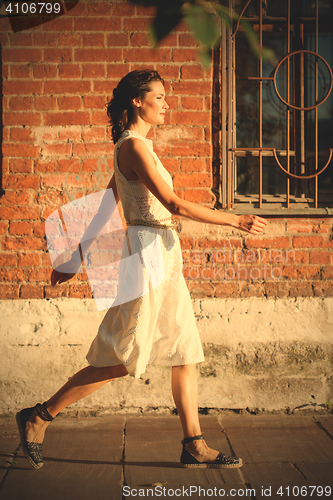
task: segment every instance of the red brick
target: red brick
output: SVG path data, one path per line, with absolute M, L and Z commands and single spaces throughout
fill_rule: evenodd
M 67 46 L 71 47 L 80 46 L 81 44 L 81 35 L 69 33 L 59 33 L 58 40 L 58 46 Z
M 211 175 L 197 173 L 189 176 L 188 174 L 175 174 L 173 179 L 173 183 L 175 187 L 209 187 L 211 184 Z
M 81 97 L 77 96 L 72 97 L 70 96 L 66 96 L 64 97 L 59 97 L 58 99 L 59 109 L 64 110 L 76 110 L 81 108 Z
M 36 173 L 45 172 L 49 172 L 47 173 L 53 172 L 57 170 L 57 165 L 55 161 L 56 160 L 36 160 L 34 164 L 34 172 Z
M 0 284 L 0 299 L 15 299 L 19 298 L 19 286 L 18 284 L 14 285 Z
M 81 94 L 85 93 L 89 93 L 91 89 L 90 81 L 72 81 L 70 80 L 66 81 L 48 81 L 44 82 L 44 94 L 60 94 L 62 95 L 68 93 L 77 93 Z
M 194 190 L 186 189 L 184 193 L 184 199 L 196 203 L 202 203 L 211 204 L 214 200 L 215 199 L 211 193 L 210 191 L 206 190 L 198 189 Z
M 28 95 L 35 94 L 41 94 L 42 89 L 41 82 L 37 81 L 31 81 L 10 80 L 3 82 L 3 94 L 6 95 L 15 94 L 19 95 L 28 94 Z
M 20 125 L 24 126 L 29 125 L 40 125 L 41 123 L 41 114 L 39 113 L 19 112 L 7 112 L 9 113 L 4 113 L 4 119 L 3 121 L 4 125 Z
M 291 239 L 287 237 L 265 238 L 259 238 L 250 236 L 246 236 L 246 247 L 251 248 L 291 248 Z
M 104 78 L 106 73 L 106 65 L 104 64 L 87 64 L 82 66 L 82 74 L 83 78 Z
M 314 296 L 325 297 L 332 297 L 333 295 L 333 281 L 331 280 L 329 281 L 325 281 L 313 282 L 313 290 Z
M 49 282 L 50 278 L 50 270 L 48 269 L 30 269 L 30 270 L 28 274 L 28 281 L 31 282 Z
M 24 160 L 20 158 L 21 159 L 11 159 L 10 162 L 10 166 L 9 168 L 11 173 L 32 173 L 33 169 L 33 165 L 32 160 L 24 159 Z
M 68 130 L 65 126 L 64 130 L 60 130 L 59 133 L 59 140 L 68 142 L 79 141 L 79 143 L 82 139 L 81 132 L 80 130 Z
M 92 292 L 90 287 L 89 284 L 83 283 L 85 284 L 76 283 L 72 283 L 74 284 L 69 284 L 69 296 L 72 298 L 92 298 Z
M 200 58 L 197 49 L 179 49 L 173 48 L 172 51 L 172 61 L 177 62 L 185 63 L 188 62 L 197 62 Z
M 3 218 L 9 220 L 14 220 L 29 219 L 31 220 L 39 218 L 41 215 L 41 211 L 40 207 L 22 206 L 9 207 L 3 206 L 1 208 L 1 213 Z M 2 203 L 3 196 L 0 200 L 0 206 Z
M 314 295 L 313 290 L 312 283 L 310 282 L 298 282 L 296 283 L 291 283 L 290 285 L 290 289 L 289 293 L 290 297 L 311 297 Z
M 4 187 L 8 189 L 22 189 L 24 188 L 29 189 L 33 189 L 35 190 L 39 188 L 39 176 L 31 174 L 29 175 L 16 175 L 10 174 L 12 175 L 6 176 L 5 181 Z
M 72 145 L 70 144 L 50 144 L 44 146 L 45 153 L 48 155 L 71 155 L 72 151 Z
M 30 130 L 32 129 L 24 128 L 11 128 L 10 135 L 10 140 L 14 142 L 28 142 L 33 140 L 34 138 L 34 133 Z
M 111 8 L 112 4 L 108 4 L 95 2 L 87 5 L 87 12 L 88 16 L 93 15 L 91 16 L 99 15 L 99 16 L 103 15 L 109 17 L 111 13 Z
M 109 120 L 107 116 L 106 111 L 94 111 L 96 112 L 92 112 L 91 124 L 94 126 L 97 125 L 103 125 L 107 126 L 109 124 Z
M 203 110 L 203 106 L 204 102 L 203 103 L 203 98 L 199 97 L 182 97 L 181 100 L 181 104 L 183 108 L 184 109 Z
M 267 298 L 280 298 L 289 296 L 289 284 L 284 281 L 280 281 L 276 280 L 277 281 L 269 282 L 265 282 L 265 290 Z
M 135 6 L 132 4 L 126 2 L 122 2 L 118 3 L 114 2 L 112 5 L 112 16 L 129 17 L 134 17 L 135 15 Z M 145 7 L 143 10 L 145 12 L 149 10 L 150 9 Z
M 77 31 L 85 31 L 83 32 L 90 31 L 97 32 L 104 31 L 111 32 L 122 31 L 121 23 L 121 19 L 117 18 L 107 18 L 93 17 L 89 18 L 78 18 L 74 20 L 74 30 Z
M 0 205 L 8 206 L 15 205 L 27 205 L 30 203 L 30 199 L 29 195 L 30 194 L 25 191 L 6 191 L 4 195 L 0 198 Z M 3 212 L 3 209 L 1 209 L 1 212 Z M 5 218 L 7 217 L 3 216 L 5 220 Z
M 40 299 L 44 298 L 44 290 L 42 285 L 34 285 L 28 284 L 30 285 L 21 285 L 20 292 L 20 298 L 23 299 Z
M 117 81 L 108 80 L 106 81 L 94 81 L 93 86 L 93 92 L 96 93 L 103 93 L 107 95 L 111 95 L 113 91 L 117 84 Z
M 34 38 L 34 45 L 37 46 L 42 46 L 43 48 L 48 47 L 56 47 L 57 43 L 57 34 L 53 33 L 35 33 Z
M 58 63 L 71 62 L 72 60 L 72 49 L 67 48 L 57 49 L 46 49 L 45 47 L 44 52 L 44 56 L 43 60 L 46 62 L 54 62 Z
M 156 68 L 158 73 L 165 79 L 169 78 L 174 79 L 179 79 L 180 77 L 180 68 L 177 66 L 173 64 L 158 64 Z
M 186 111 L 178 112 L 174 111 L 172 121 L 175 126 L 180 125 L 200 125 L 202 126 L 209 125 L 211 120 L 211 116 L 209 112 L 203 111 Z
M 323 237 L 315 236 L 300 237 L 295 237 L 292 239 L 294 248 L 319 248 L 324 247 L 326 246 L 325 241 Z
M 13 283 L 18 282 L 22 282 L 24 277 L 24 274 L 22 270 L 18 269 L 8 269 L 6 270 L 0 271 L 0 282 L 11 282 Z
M 219 284 L 218 284 L 214 286 L 213 284 L 209 283 L 199 283 L 194 280 L 187 280 L 187 285 L 190 292 L 192 298 L 206 298 L 218 296 L 215 291 L 215 287 L 217 288 Z
M 58 172 L 63 172 L 67 173 L 70 172 L 72 173 L 77 172 L 77 173 L 81 171 L 81 165 L 79 160 L 71 158 L 72 159 L 62 159 L 58 161 Z
M 134 17 L 132 16 L 125 19 L 124 20 L 124 29 L 125 33 L 127 31 L 136 33 L 141 32 L 148 32 L 151 23 L 151 19 L 150 19 L 146 17 Z
M 21 268 L 25 268 L 40 267 L 41 265 L 41 255 L 38 253 L 19 253 L 18 256 L 18 266 Z
M 26 236 L 27 237 L 20 237 L 8 236 L 3 238 L 2 245 L 3 249 L 8 250 L 24 250 L 22 251 L 31 250 L 46 250 L 46 243 L 43 238 L 38 238 L 35 236 L 30 237 Z
M 73 19 L 72 19 L 68 16 L 74 12 L 72 11 L 69 12 L 71 13 L 67 13 L 66 16 L 62 16 L 58 18 L 52 19 L 52 22 L 50 22 L 43 24 L 43 30 L 46 31 L 53 31 L 57 33 L 62 32 L 72 32 L 73 30 Z
M 325 279 L 333 279 L 333 266 L 324 266 L 322 270 L 322 278 Z
M 136 62 L 149 61 L 149 63 L 171 61 L 171 49 L 157 49 L 157 50 L 145 48 L 133 48 L 129 49 L 123 49 L 124 57 L 124 61 Z M 114 60 L 120 60 L 120 57 Z
M 10 69 L 12 78 L 30 78 L 31 70 L 30 66 L 28 65 L 11 65 Z
M 106 35 L 97 33 L 95 34 L 83 34 L 82 37 L 83 44 L 85 47 L 90 46 L 104 47 L 105 45 L 105 36 Z
M 151 47 L 151 44 L 147 33 L 132 33 L 130 36 L 130 43 L 132 47 Z M 112 39 L 112 34 L 108 37 Z M 129 38 L 129 35 L 125 35 L 128 36 Z
M 184 34 L 179 34 L 179 46 L 182 47 L 199 47 L 199 43 L 196 39 L 192 33 L 182 33 Z
M 51 211 L 50 210 L 50 214 L 54 209 L 59 207 L 66 203 L 67 203 L 67 201 L 65 193 L 62 193 L 58 191 L 53 190 L 51 191 L 43 192 L 39 193 L 37 197 L 37 201 L 40 206 L 45 205 L 49 208 L 53 207 Z
M 310 251 L 309 260 L 311 264 L 330 264 L 331 260 L 332 252 L 326 251 L 327 252 L 314 251 Z
M 37 95 L 34 99 L 34 103 L 35 109 L 40 110 L 51 110 L 57 108 L 57 102 L 56 97 L 37 97 Z
M 68 297 L 68 283 L 65 283 L 60 285 L 56 285 L 55 287 L 49 286 L 45 286 L 44 289 L 44 294 L 45 298 L 67 297 Z
M 32 34 L 30 33 L 11 33 L 10 36 L 10 45 L 13 46 L 22 46 L 24 47 L 33 46 L 33 41 Z
M 39 64 L 33 68 L 33 72 L 34 78 L 44 80 L 48 78 L 55 78 L 57 75 L 57 67 L 54 63 L 53 65 L 49 64 Z
M 211 91 L 211 82 L 203 82 L 197 81 L 193 82 L 189 81 L 182 81 L 180 82 L 174 82 L 172 85 L 174 93 L 178 94 L 187 95 L 198 95 L 200 96 L 205 94 L 210 95 Z
M 75 61 L 87 63 L 88 62 L 107 62 L 122 61 L 122 49 L 117 49 L 111 48 L 109 49 L 75 49 L 74 53 Z
M 74 111 L 76 112 L 51 113 L 45 114 L 44 122 L 46 126 L 51 125 L 90 125 L 90 116 L 89 112 L 83 111 Z
M 302 279 L 319 278 L 320 276 L 320 268 L 316 266 L 284 266 L 282 270 L 283 272 L 283 276 L 287 278 L 294 279 Z
M 9 234 L 14 235 L 31 235 L 32 233 L 32 223 L 28 221 L 16 222 L 11 221 L 9 229 Z
M 204 172 L 206 171 L 206 167 L 205 160 L 196 158 L 191 159 L 185 158 L 181 160 L 181 170 L 185 172 Z
M 8 222 L 0 221 L 0 235 L 2 234 L 6 234 L 8 230 Z
M 4 62 L 6 61 L 11 62 L 11 61 L 16 63 L 19 62 L 38 62 L 42 61 L 42 49 L 10 49 L 4 46 L 2 53 L 2 57 Z
M 85 109 L 102 109 L 106 110 L 106 102 L 105 96 L 84 96 L 83 99 L 83 105 Z M 106 115 L 106 111 L 105 110 L 105 113 Z
M 0 267 L 16 267 L 17 263 L 17 255 L 13 254 L 0 254 Z
M 194 144 L 189 142 L 183 143 L 180 142 L 173 146 L 172 147 L 172 156 L 191 157 L 209 157 L 211 152 L 210 144 L 197 144 L 199 143 Z
M 40 149 L 38 146 L 28 145 L 22 144 L 18 146 L 18 145 L 14 143 L 9 143 L 11 144 L 4 144 L 3 147 L 3 154 L 4 156 L 15 157 L 38 157 L 40 153 Z
M 72 64 L 63 64 L 59 65 L 59 77 L 62 78 L 75 78 L 79 79 L 81 75 L 81 68 L 79 64 L 75 64 L 71 63 Z

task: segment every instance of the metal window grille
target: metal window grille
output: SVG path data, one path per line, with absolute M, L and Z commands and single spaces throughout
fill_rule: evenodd
M 333 58 L 332 2 L 301 0 L 264 1 L 250 0 L 245 1 L 229 0 L 229 13 L 235 20 L 232 30 L 223 25 L 221 46 L 214 51 L 213 126 L 213 192 L 216 197 L 216 207 L 227 209 L 244 202 L 260 209 L 278 203 L 284 208 L 306 207 L 315 208 L 332 206 L 333 200 L 333 78 L 332 70 Z M 272 48 L 276 55 L 276 61 L 266 61 L 254 54 L 245 38 L 241 20 L 246 20 L 257 33 L 260 46 Z

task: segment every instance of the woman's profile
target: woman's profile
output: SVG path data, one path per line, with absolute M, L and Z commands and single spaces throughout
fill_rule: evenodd
M 192 307 L 191 300 L 182 272 L 182 257 L 178 235 L 174 227 L 173 216 L 190 218 L 198 222 L 230 226 L 257 235 L 264 229 L 267 220 L 251 215 L 237 215 L 213 210 L 179 198 L 173 191 L 172 178 L 158 158 L 153 149 L 152 141 L 146 138 L 151 126 L 163 125 L 168 106 L 165 97 L 164 81 L 155 70 L 136 70 L 126 75 L 115 88 L 107 109 L 112 127 L 112 137 L 115 144 L 114 161 L 114 173 L 108 185 L 113 191 L 116 200 L 121 202 L 127 227 L 125 243 L 127 255 L 139 254 L 141 269 L 149 284 L 148 292 L 128 301 L 122 301 L 108 310 L 91 345 L 87 357 L 89 365 L 77 373 L 47 401 L 34 407 L 22 409 L 16 416 L 23 450 L 30 464 L 37 469 L 42 466 L 42 444 L 46 428 L 58 413 L 71 404 L 90 394 L 108 382 L 128 374 L 137 378 L 144 373 L 148 364 L 153 364 L 172 367 L 172 392 L 183 430 L 182 448 L 180 462 L 185 467 L 239 467 L 243 464 L 240 458 L 228 456 L 208 446 L 202 435 L 198 414 L 198 396 L 196 364 L 204 361 L 203 351 Z M 51 277 L 51 285 L 61 284 L 75 275 L 75 271 L 89 246 L 82 242 L 71 258 L 74 271 L 70 274 L 54 270 Z M 131 280 L 142 275 L 134 269 L 125 267 L 123 273 L 131 273 Z M 122 285 L 127 280 L 119 282 L 118 293 L 123 294 Z

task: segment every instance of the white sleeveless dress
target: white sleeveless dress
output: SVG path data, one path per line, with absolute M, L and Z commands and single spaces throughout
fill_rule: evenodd
M 133 300 L 111 307 L 107 312 L 87 355 L 88 364 L 96 367 L 111 366 L 123 364 L 131 376 L 138 378 L 144 373 L 148 364 L 173 366 L 198 363 L 204 361 L 203 351 L 192 307 L 191 299 L 182 272 L 182 258 L 179 237 L 171 225 L 172 221 L 170 213 L 146 187 L 141 181 L 128 181 L 119 170 L 117 160 L 119 148 L 124 141 L 132 137 L 142 140 L 147 145 L 147 153 L 152 155 L 156 163 L 158 171 L 164 180 L 173 188 L 171 176 L 164 167 L 153 150 L 152 141 L 131 130 L 126 130 L 116 145 L 114 155 L 114 172 L 119 196 L 127 224 L 127 244 L 123 254 L 130 255 L 138 254 L 149 282 L 149 291 Z M 147 262 L 145 251 L 148 247 L 155 257 Z M 121 289 L 121 279 L 117 289 Z M 125 269 L 124 272 L 134 272 Z

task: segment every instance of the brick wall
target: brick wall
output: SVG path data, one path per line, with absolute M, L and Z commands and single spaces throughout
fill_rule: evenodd
M 196 43 L 184 24 L 179 27 L 154 52 L 149 46 L 147 31 L 153 11 L 122 2 L 80 0 L 77 6 L 63 16 L 38 27 L 13 34 L 8 19 L 0 19 L 3 68 L 3 186 L 6 194 L 1 197 L 0 299 L 38 299 L 56 297 L 92 297 L 85 274 L 78 276 L 68 283 L 54 288 L 50 286 L 51 267 L 46 244 L 44 222 L 50 213 L 69 201 L 105 187 L 112 175 L 113 147 L 108 129 L 105 105 L 119 79 L 129 71 L 144 67 L 156 68 L 165 79 L 170 109 L 164 126 L 151 132 L 156 151 L 172 175 L 176 193 L 182 198 L 212 206 L 211 145 L 211 70 L 204 70 L 198 60 Z M 193 297 L 268 297 L 333 296 L 332 218 L 276 218 L 262 237 L 253 237 L 234 231 L 183 221 L 181 237 L 184 251 L 184 273 Z

